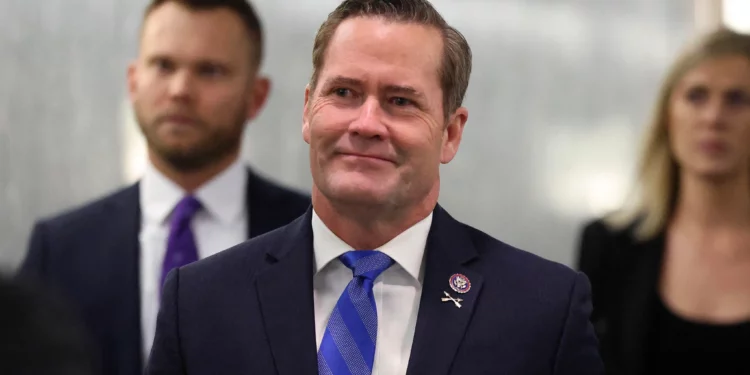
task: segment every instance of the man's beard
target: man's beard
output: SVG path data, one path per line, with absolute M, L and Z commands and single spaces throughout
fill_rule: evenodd
M 198 118 L 193 118 L 193 124 L 201 134 L 199 140 L 188 145 L 176 147 L 166 144 L 159 138 L 158 129 L 165 120 L 163 117 L 158 117 L 148 124 L 136 108 L 135 115 L 140 128 L 150 150 L 176 170 L 182 172 L 189 172 L 196 171 L 218 162 L 230 155 L 239 152 L 246 120 L 244 107 L 241 111 L 237 111 L 231 126 L 212 126 Z

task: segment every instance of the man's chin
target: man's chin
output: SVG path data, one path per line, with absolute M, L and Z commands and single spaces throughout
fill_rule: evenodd
M 206 149 L 206 142 L 197 137 L 163 137 L 154 143 L 162 152 L 172 154 L 191 154 L 196 153 L 196 150 Z
M 212 158 L 207 155 L 197 154 L 195 148 L 173 147 L 171 148 L 165 148 L 157 150 L 156 154 L 165 162 L 175 169 L 181 171 L 188 172 L 201 169 L 207 165 L 211 164 Z
M 376 206 L 381 205 L 388 201 L 389 194 L 383 189 L 378 189 L 374 187 L 370 187 L 358 185 L 342 186 L 333 187 L 330 192 L 330 200 L 349 205 Z

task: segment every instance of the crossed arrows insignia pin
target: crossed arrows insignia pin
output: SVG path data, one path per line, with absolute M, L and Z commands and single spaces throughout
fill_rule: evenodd
M 441 298 L 442 303 L 443 302 L 445 302 L 452 301 L 456 307 L 461 308 L 462 305 L 459 303 L 463 301 L 463 299 L 459 298 L 453 298 L 449 293 L 444 291 L 444 295 L 447 297 Z

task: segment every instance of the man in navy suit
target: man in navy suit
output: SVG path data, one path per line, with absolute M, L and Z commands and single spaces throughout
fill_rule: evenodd
M 241 141 L 246 122 L 253 119 L 262 108 L 269 90 L 269 80 L 258 74 L 262 55 L 262 27 L 252 7 L 244 0 L 154 0 L 147 10 L 142 30 L 139 56 L 128 69 L 128 86 L 136 117 L 147 142 L 149 161 L 143 178 L 136 184 L 82 207 L 36 224 L 31 237 L 30 248 L 21 269 L 21 275 L 39 277 L 69 298 L 82 316 L 95 345 L 99 373 L 109 375 L 141 375 L 154 335 L 162 280 L 171 269 L 211 255 L 254 237 L 285 225 L 302 215 L 310 205 L 309 197 L 273 183 L 245 167 L 239 158 Z
M 414 375 L 539 374 L 574 375 L 603 374 L 603 369 L 589 315 L 591 311 L 590 288 L 587 277 L 566 267 L 512 247 L 452 218 L 438 203 L 440 164 L 450 162 L 457 153 L 469 111 L 461 105 L 470 77 L 471 51 L 465 39 L 445 22 L 427 0 L 345 0 L 329 16 L 318 31 L 313 48 L 313 74 L 304 96 L 303 138 L 310 146 L 310 163 L 313 180 L 312 209 L 291 224 L 193 264 L 171 271 L 165 284 L 154 343 L 146 374 L 205 374 L 410 374 Z

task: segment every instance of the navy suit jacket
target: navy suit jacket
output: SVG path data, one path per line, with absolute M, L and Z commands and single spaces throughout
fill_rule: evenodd
M 143 373 L 139 270 L 139 241 L 140 221 L 139 186 L 135 184 L 99 200 L 51 219 L 38 222 L 33 229 L 28 252 L 19 272 L 19 276 L 38 278 L 68 299 L 80 314 L 96 347 L 92 348 L 102 375 L 139 375 Z M 249 236 L 254 237 L 286 225 L 305 213 L 310 204 L 309 197 L 277 185 L 248 170 L 247 197 L 249 209 Z
M 514 248 L 455 220 L 437 205 L 426 245 L 424 282 L 407 375 L 478 375 L 483 374 L 554 375 L 584 375 L 604 373 L 590 316 L 591 311 L 590 286 L 587 277 L 564 266 Z M 316 336 L 314 323 L 313 283 L 314 261 L 310 208 L 305 215 L 289 225 L 236 246 L 219 254 L 170 272 L 164 287 L 155 340 L 147 370 L 147 375 L 207 375 L 236 374 L 263 375 L 308 375 L 317 373 Z M 457 272 L 467 276 L 472 284 L 470 290 L 459 297 L 464 299 L 461 309 L 440 300 L 444 291 L 451 292 L 448 279 Z

